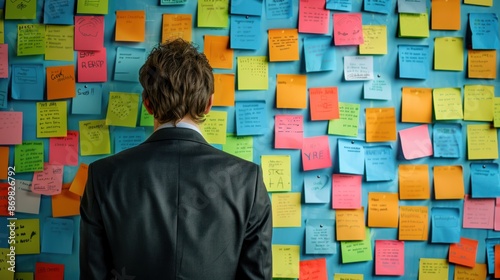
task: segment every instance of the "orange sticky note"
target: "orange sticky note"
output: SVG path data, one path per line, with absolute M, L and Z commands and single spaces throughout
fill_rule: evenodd
M 204 52 L 212 68 L 229 69 L 233 69 L 233 59 L 234 51 L 229 48 L 229 36 L 222 36 L 204 35 Z
M 46 68 L 47 92 L 47 99 L 49 100 L 69 98 L 74 98 L 76 94 L 76 88 L 75 69 L 74 65 L 68 65 L 64 66 L 54 66 Z
M 397 228 L 398 224 L 398 202 L 398 193 L 374 192 L 369 192 L 368 197 L 368 227 L 376 227 Z
M 364 240 L 366 232 L 365 227 L 364 208 L 358 209 L 338 209 L 335 211 L 336 215 L 336 240 L 339 241 L 360 240 Z
M 460 10 L 461 0 L 433 0 L 431 3 L 431 30 L 460 30 Z
M 305 75 L 281 74 L 277 74 L 277 108 L 303 109 L 306 108 L 307 100 L 307 91 L 306 84 L 307 76 Z
M 500 244 L 496 244 L 494 247 L 494 257 L 495 261 L 494 268 L 494 277 L 496 278 L 500 278 Z
M 84 191 L 87 180 L 88 172 L 88 165 L 84 163 L 81 163 L 77 172 L 70 186 L 69 191 L 76 194 L 80 196 L 83 196 Z
M 228 74 L 214 73 L 214 85 L 213 106 L 234 106 L 235 100 L 235 74 Z
M 192 41 L 192 14 L 163 14 L 162 27 L 162 42 L 166 42 L 168 40 L 173 40 L 177 38 L 181 38 L 188 42 Z
M 461 237 L 459 243 L 450 244 L 449 251 L 449 262 L 469 267 L 474 267 L 476 263 L 476 257 L 477 253 L 478 241 L 477 240 L 465 238 Z
M 497 74 L 496 71 L 496 50 L 468 50 L 468 78 L 491 79 L 496 79 Z
M 472 268 L 461 266 L 455 266 L 455 271 L 454 280 L 482 280 L 487 279 L 487 265 L 482 263 L 476 263 L 476 265 Z M 495 278 L 497 278 L 496 275 Z
M 309 88 L 310 98 L 311 120 L 315 121 L 318 120 L 325 120 L 340 119 L 338 95 L 337 87 L 329 87 L 327 88 Z
M 436 200 L 443 199 L 464 199 L 464 186 L 463 171 L 462 166 L 434 166 L 434 191 Z
M 64 278 L 64 265 L 62 264 L 49 263 L 41 262 L 36 262 L 35 267 L 35 279 L 38 280 L 63 280 Z
M 326 258 L 318 258 L 320 259 L 316 259 L 306 260 L 300 261 L 300 274 L 299 279 L 302 280 L 327 280 L 328 278 L 326 262 Z
M 432 123 L 432 88 L 415 88 L 403 87 L 402 92 L 402 122 L 421 123 Z
M 366 142 L 377 142 L 396 141 L 396 121 L 395 110 L 392 106 L 391 108 L 366 108 Z
M 5 180 L 8 178 L 8 174 L 9 156 L 9 147 L 0 147 L 0 180 Z
M 399 237 L 398 240 L 415 240 L 426 241 L 428 238 L 428 207 L 424 206 L 400 206 L 399 217 L 399 229 L 398 233 Z
M 399 181 L 399 195 L 401 200 L 410 199 L 430 199 L 430 189 L 429 176 L 428 165 L 424 164 L 420 165 L 412 165 L 399 165 L 398 171 Z
M 144 42 L 145 38 L 145 27 L 146 23 L 145 18 L 145 10 L 137 10 L 135 11 L 116 11 L 116 18 L 115 41 L 138 42 Z
M 69 191 L 70 184 L 63 184 L 63 188 L 60 194 L 52 196 L 52 217 L 62 217 L 80 215 L 80 201 L 81 197 L 80 196 Z
M 294 61 L 299 60 L 299 52 L 298 33 L 298 29 L 269 29 L 268 32 L 269 58 L 271 62 L 280 61 Z

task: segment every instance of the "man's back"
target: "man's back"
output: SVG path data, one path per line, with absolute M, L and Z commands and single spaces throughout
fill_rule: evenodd
M 157 131 L 142 145 L 96 162 L 90 165 L 86 194 L 82 202 L 82 238 L 85 245 L 81 249 L 81 263 L 90 273 L 81 279 L 107 279 L 124 274 L 140 279 L 271 279 L 271 239 L 272 231 L 270 202 L 258 166 L 221 152 L 207 144 L 197 132 L 184 128 L 165 128 Z

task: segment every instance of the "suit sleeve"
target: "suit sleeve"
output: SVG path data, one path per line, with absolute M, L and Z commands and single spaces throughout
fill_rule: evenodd
M 271 205 L 267 190 L 264 184 L 260 167 L 257 167 L 254 202 L 252 207 L 240 256 L 236 279 L 272 279 L 272 218 Z
M 102 219 L 99 202 L 95 188 L 91 163 L 89 167 L 88 176 L 84 194 L 81 201 L 80 210 L 81 219 L 80 226 L 80 279 L 112 279 L 111 268 L 111 254 L 110 249 Z

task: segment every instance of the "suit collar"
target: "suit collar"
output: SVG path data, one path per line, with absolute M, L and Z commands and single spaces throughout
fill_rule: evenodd
M 167 140 L 184 140 L 193 141 L 209 145 L 207 141 L 203 137 L 200 133 L 189 128 L 177 127 L 173 127 L 171 128 L 166 128 L 158 129 L 152 133 L 144 143 L 146 143 Z

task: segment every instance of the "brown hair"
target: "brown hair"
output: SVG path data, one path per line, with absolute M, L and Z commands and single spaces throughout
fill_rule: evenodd
M 181 39 L 177 39 L 160 44 L 153 48 L 146 61 L 139 71 L 139 79 L 143 89 L 143 100 L 149 100 L 149 106 L 155 118 L 160 123 L 172 122 L 175 126 L 184 116 L 189 116 L 195 123 L 202 123 L 204 120 L 204 114 L 210 99 L 214 91 L 214 81 L 212 69 L 205 55 L 197 50 L 197 47 L 192 44 Z

